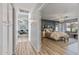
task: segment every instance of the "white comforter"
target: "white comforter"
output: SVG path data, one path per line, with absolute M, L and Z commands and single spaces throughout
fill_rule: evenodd
M 66 39 L 70 38 L 69 37 L 69 35 L 63 32 L 52 32 L 50 36 L 50 38 L 52 38 L 56 40 L 59 40 L 61 38 L 59 37 L 64 37 Z

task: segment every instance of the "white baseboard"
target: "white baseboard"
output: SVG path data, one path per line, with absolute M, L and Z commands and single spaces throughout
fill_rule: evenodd
M 36 49 L 34 45 L 33 47 L 33 44 L 30 40 L 30 43 L 32 47 L 36 52 L 40 52 L 40 49 Z

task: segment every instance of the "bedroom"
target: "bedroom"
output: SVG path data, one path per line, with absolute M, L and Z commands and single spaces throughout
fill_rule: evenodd
M 29 19 L 29 27 L 31 27 L 28 34 L 29 34 L 28 37 L 29 38 L 31 39 L 27 40 L 32 44 L 29 44 L 29 45 L 25 44 L 21 45 L 22 43 L 18 46 L 19 48 L 17 49 L 18 51 L 17 55 L 18 54 L 27 54 L 27 51 L 29 55 L 77 55 L 78 53 L 78 33 L 77 35 L 78 29 L 78 17 L 77 12 L 79 12 L 75 10 L 77 10 L 77 4 L 65 3 L 44 3 L 40 8 L 36 9 L 32 12 L 31 19 Z M 43 9 L 41 10 L 39 12 L 39 9 Z M 40 3 L 37 5 L 41 5 Z M 27 47 L 29 48 L 26 48 L 26 45 L 27 45 Z M 25 43 L 24 40 L 23 42 Z
M 78 4 L 72 4 L 68 3 L 70 4 L 58 3 L 53 3 L 45 5 L 43 9 L 42 8 L 42 13 L 41 26 L 42 40 L 41 38 L 42 42 L 42 52 L 43 50 L 44 54 L 48 54 L 55 55 L 55 54 L 60 55 L 71 55 L 76 54 L 77 56 L 78 49 L 77 51 L 78 46 L 77 48 L 78 40 L 78 33 L 77 35 L 78 31 L 78 19 L 77 15 L 76 6 Z

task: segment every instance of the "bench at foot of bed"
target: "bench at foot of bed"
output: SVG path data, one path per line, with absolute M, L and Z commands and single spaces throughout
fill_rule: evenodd
M 60 40 L 64 40 L 62 41 L 67 42 L 69 41 L 69 38 L 60 37 Z

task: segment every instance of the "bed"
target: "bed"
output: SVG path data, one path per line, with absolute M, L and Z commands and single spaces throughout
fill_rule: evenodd
M 57 40 L 62 40 L 66 41 L 67 40 L 68 42 L 69 36 L 69 35 L 63 32 L 53 32 L 50 34 L 50 38 Z
M 45 29 L 45 37 L 53 39 L 57 41 L 57 40 L 61 40 L 68 41 L 69 39 L 69 35 L 67 33 L 63 32 L 59 32 L 55 31 L 53 33 L 53 31 L 49 29 Z

